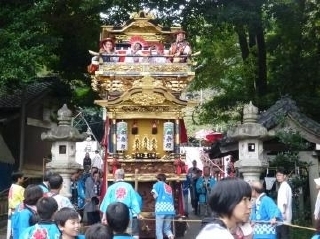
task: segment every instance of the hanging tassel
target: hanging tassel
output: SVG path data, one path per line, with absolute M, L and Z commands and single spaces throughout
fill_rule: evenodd
M 158 130 L 157 132 L 157 125 L 155 120 L 154 119 L 152 126 L 152 134 L 157 134 Z
M 138 129 L 137 122 L 138 121 L 134 120 L 133 125 L 131 131 L 132 135 L 137 135 L 138 133 Z

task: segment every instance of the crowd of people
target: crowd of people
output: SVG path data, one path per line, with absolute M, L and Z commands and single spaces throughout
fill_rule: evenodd
M 190 196 L 194 214 L 203 218 L 202 224 L 204 227 L 198 235 L 197 239 L 207 238 L 211 235 L 220 235 L 216 238 L 232 238 L 237 239 L 241 238 L 268 239 L 286 239 L 290 238 L 289 229 L 292 219 L 292 190 L 287 180 L 288 176 L 286 170 L 280 166 L 276 173 L 276 179 L 279 185 L 276 202 L 266 194 L 264 184 L 259 181 L 248 182 L 232 177 L 221 180 L 217 182 L 210 174 L 210 168 L 205 165 L 201 171 L 197 166 L 197 161 L 193 160 L 192 167 L 188 168 L 187 179 L 183 185 L 185 200 L 188 201 L 188 193 Z M 314 215 L 318 226 L 320 211 L 320 201 L 317 200 Z M 318 189 L 320 189 L 320 178 L 315 180 Z M 188 216 L 188 207 L 186 213 Z
M 83 161 L 83 165 L 86 170 L 80 169 L 71 176 L 71 196 L 67 197 L 60 194 L 63 184 L 63 180 L 62 176 L 49 170 L 44 173 L 43 180 L 40 184 L 29 184 L 25 190 L 22 186 L 24 179 L 23 173 L 17 172 L 12 174 L 13 183 L 10 189 L 8 200 L 10 210 L 9 221 L 11 222 L 8 229 L 8 238 L 17 239 L 25 239 L 30 238 L 41 239 L 56 238 L 67 239 L 74 238 L 78 239 L 83 238 L 95 239 L 110 238 L 139 238 L 139 221 L 143 218 L 141 214 L 142 202 L 142 198 L 138 192 L 134 189 L 130 183 L 124 181 L 125 174 L 123 169 L 117 169 L 114 176 L 115 180 L 113 184 L 109 186 L 103 198 L 100 198 L 101 194 L 101 177 L 99 169 L 93 166 L 90 157 L 86 156 Z M 157 238 L 163 238 L 163 233 L 171 239 L 173 239 L 173 233 L 171 229 L 171 221 L 175 213 L 173 196 L 171 187 L 165 182 L 166 177 L 163 173 L 157 176 L 158 181 L 150 191 L 155 200 L 156 228 L 156 234 Z M 87 229 L 85 235 L 80 235 L 81 225 L 85 225 Z M 91 166 L 89 170 L 89 161 Z
M 123 61 L 127 63 L 140 63 L 144 62 L 155 63 L 168 63 L 166 62 L 182 63 L 187 62 L 187 60 L 190 56 L 192 51 L 190 45 L 186 39 L 186 34 L 184 30 L 180 30 L 176 32 L 175 31 L 176 39 L 171 45 L 167 52 L 164 50 L 164 46 L 161 42 L 152 43 L 150 47 L 141 36 L 133 36 L 130 41 L 130 46 L 123 54 L 122 50 L 117 51 L 115 48 L 115 41 L 111 38 L 105 38 L 100 41 L 100 46 L 99 53 L 94 55 L 88 68 L 89 73 L 93 73 L 97 68 L 100 63 L 113 62 L 118 62 Z
M 10 189 L 8 199 L 10 223 L 9 234 L 12 239 L 41 238 L 87 238 L 91 239 L 108 238 L 139 238 L 139 221 L 143 219 L 141 211 L 143 203 L 141 197 L 131 184 L 124 181 L 125 177 L 124 169 L 117 169 L 114 175 L 115 181 L 108 188 L 103 198 L 101 198 L 101 177 L 99 169 L 91 165 L 88 173 L 81 168 L 71 176 L 71 197 L 62 196 L 60 193 L 63 183 L 62 175 L 50 171 L 46 171 L 40 184 L 31 184 L 23 189 L 24 175 L 19 172 L 12 174 L 13 183 Z M 229 177 L 216 181 L 210 172 L 210 167 L 204 166 L 202 171 L 197 166 L 197 162 L 193 161 L 192 167 L 188 170 L 186 184 L 184 184 L 184 192 L 190 192 L 194 213 L 203 218 L 202 227 L 196 239 L 208 238 L 214 235 L 218 238 L 235 239 L 285 239 L 289 238 L 289 228 L 292 218 L 292 190 L 287 181 L 287 172 L 282 168 L 277 169 L 276 178 L 279 184 L 278 193 L 276 202 L 265 193 L 264 185 L 259 181 L 247 182 L 235 177 Z M 155 238 L 160 239 L 166 238 L 174 239 L 174 232 L 172 228 L 172 221 L 176 213 L 174 205 L 173 191 L 170 185 L 166 183 L 166 174 L 159 173 L 150 193 L 155 201 Z M 314 215 L 315 219 L 319 222 L 320 203 L 317 199 Z M 80 233 L 85 218 L 86 231 L 85 235 Z M 320 189 L 320 178 L 315 180 L 318 189 Z M 87 164 L 89 159 L 85 158 L 83 167 Z M 316 234 L 314 239 L 320 236 Z

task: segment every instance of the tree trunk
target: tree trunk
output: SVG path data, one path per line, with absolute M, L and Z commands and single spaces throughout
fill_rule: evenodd
M 262 26 L 259 26 L 257 30 L 256 41 L 257 45 L 258 69 L 258 74 L 256 80 L 256 89 L 258 98 L 265 95 L 267 92 L 267 75 L 266 56 L 266 51 L 265 40 Z
M 242 56 L 243 61 L 244 61 L 248 58 L 249 54 L 249 49 L 247 41 L 247 36 L 245 31 L 243 27 L 244 26 L 236 26 L 235 28 L 238 35 L 239 43 Z

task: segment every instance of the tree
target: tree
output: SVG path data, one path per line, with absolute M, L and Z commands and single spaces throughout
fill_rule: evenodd
M 156 22 L 165 26 L 180 25 L 185 29 L 195 51 L 202 51 L 198 58 L 197 75 L 189 90 L 198 90 L 205 87 L 213 90 L 216 94 L 209 103 L 201 105 L 201 121 L 205 123 L 216 121 L 233 122 L 241 119 L 241 109 L 243 104 L 251 101 L 263 111 L 283 95 L 289 94 L 302 106 L 306 113 L 316 120 L 320 118 L 320 113 L 313 110 L 319 103 L 319 29 L 319 2 L 306 0 L 290 1 L 277 0 L 267 1 L 263 0 L 253 1 L 242 0 L 238 1 L 225 0 L 207 1 L 150 1 L 70 0 L 47 0 L 30 2 L 25 0 L 5 1 L 0 2 L 1 10 L 0 52 L 3 57 L 0 61 L 1 73 L 0 80 L 2 88 L 13 85 L 20 86 L 32 80 L 36 74 L 52 72 L 57 73 L 73 90 L 73 103 L 80 105 L 90 105 L 98 96 L 91 90 L 90 80 L 85 73 L 90 60 L 87 49 L 97 49 L 101 23 L 116 25 L 121 24 L 129 19 L 130 13 L 141 10 L 152 10 L 157 18 Z
M 51 68 L 51 66 L 58 60 L 58 56 L 52 52 L 61 40 L 57 37 L 48 35 L 47 33 L 48 25 L 40 18 L 43 14 L 34 2 L 20 0 L 22 1 L 0 1 L 0 55 L 2 56 L 0 59 L 0 74 L 1 90 L 11 90 L 17 87 L 21 87 L 34 79 L 37 74 Z

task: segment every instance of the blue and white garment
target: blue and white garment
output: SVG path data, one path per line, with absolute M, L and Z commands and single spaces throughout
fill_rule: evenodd
M 39 185 L 41 188 L 44 194 L 49 192 L 50 191 L 48 185 L 43 182 L 40 184 Z
M 182 191 L 184 196 L 188 196 L 189 194 L 189 190 L 191 182 L 190 177 L 186 176 L 186 181 L 185 179 L 182 183 Z
M 311 239 L 320 239 L 320 234 L 319 233 L 315 233 L 317 234 L 313 235 Z
M 114 234 L 113 239 L 133 239 L 133 238 L 130 234 L 124 233 L 122 234 Z
M 61 233 L 59 229 L 56 224 L 52 221 L 48 222 L 40 222 L 36 224 L 33 226 L 27 228 L 20 234 L 19 239 L 36 239 L 40 238 L 53 239 L 59 239 L 61 235 Z
M 282 216 L 280 210 L 272 199 L 263 193 L 257 199 L 255 203 L 252 208 L 251 216 L 251 220 L 254 224 L 253 231 L 254 229 L 254 234 L 253 238 L 256 239 L 276 239 L 276 230 L 275 225 L 270 224 L 269 221 L 274 218 L 276 218 L 278 222 L 282 220 Z
M 30 221 L 31 217 L 35 214 L 36 208 L 32 208 L 32 206 L 28 206 L 23 203 L 19 204 L 15 211 L 12 215 L 11 219 L 12 223 L 11 222 L 12 228 L 12 233 L 13 239 L 18 239 L 20 234 L 27 228 L 31 226 Z
M 129 207 L 130 214 L 130 218 L 132 218 L 132 215 L 139 215 L 141 211 L 139 203 L 136 194 L 136 192 L 132 186 L 132 185 L 126 182 L 122 181 L 118 181 L 108 187 L 107 191 L 100 206 L 100 211 L 104 213 L 106 213 L 107 207 L 112 203 L 117 202 L 121 202 L 125 204 Z
M 174 202 L 173 198 L 172 189 L 169 185 L 164 182 L 160 181 L 159 181 L 153 185 L 153 188 L 151 192 L 154 194 L 154 197 L 156 201 L 155 204 L 155 214 L 158 215 L 175 215 Z
M 196 183 L 196 189 L 199 199 L 199 203 L 207 203 L 208 196 L 210 195 L 211 191 L 213 188 L 216 182 L 216 181 L 212 176 L 206 177 L 203 176 L 199 178 Z

